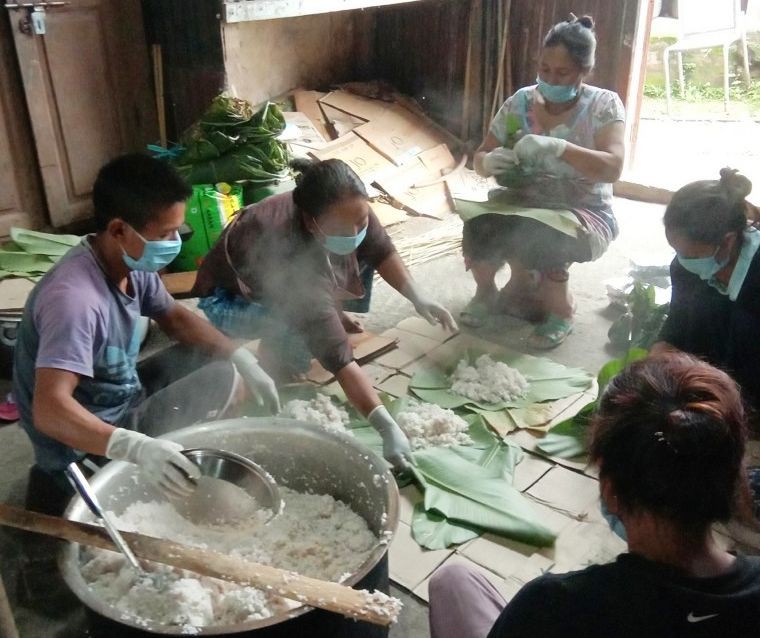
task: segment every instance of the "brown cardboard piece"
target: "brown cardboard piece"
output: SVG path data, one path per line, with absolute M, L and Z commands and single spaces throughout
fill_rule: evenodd
M 353 94 L 349 92 L 341 90 L 336 90 L 320 98 L 320 102 L 324 105 L 328 105 L 336 109 L 355 116 L 367 121 L 376 120 L 383 116 L 392 103 L 377 100 Z
M 320 160 L 335 158 L 345 161 L 362 179 L 367 184 L 371 184 L 379 176 L 392 169 L 393 165 L 353 132 L 349 133 L 321 148 L 310 152 L 312 156 Z
M 293 96 L 296 110 L 305 114 L 314 125 L 316 129 L 324 139 L 330 140 L 331 136 L 327 128 L 325 120 L 318 101 L 318 100 L 326 94 L 320 92 L 298 89 L 294 91 Z
M 292 125 L 298 129 L 298 137 L 285 140 L 288 144 L 313 149 L 321 148 L 327 144 L 329 140 L 322 135 L 314 122 L 305 114 L 301 112 L 284 112 L 283 115 L 287 125 Z
M 0 281 L 0 311 L 19 311 L 23 310 L 28 296 L 36 283 L 24 278 L 6 278 Z
M 351 131 L 352 131 L 365 124 L 365 120 L 339 110 L 320 102 L 320 107 L 325 117 L 328 128 L 332 128 L 333 138 L 339 138 Z
M 380 153 L 398 166 L 402 166 L 423 152 L 438 146 L 442 143 L 441 137 L 421 118 L 413 114 L 402 107 L 393 105 L 380 116 L 358 127 L 355 132 Z
M 406 221 L 408 217 L 406 212 L 383 202 L 372 202 L 371 207 L 381 224 L 386 227 Z
M 397 340 L 393 338 L 378 336 L 370 332 L 365 332 L 347 335 L 352 346 L 354 358 L 361 365 L 373 360 L 379 356 L 396 348 L 397 346 Z M 329 383 L 335 378 L 333 374 L 322 367 L 320 363 L 315 359 L 313 359 L 309 370 L 306 375 L 308 380 L 321 385 Z M 388 374 L 392 374 L 391 370 Z
M 377 185 L 406 210 L 414 214 L 442 219 L 453 211 L 444 182 L 416 189 L 413 185 L 431 182 L 440 177 L 440 172 L 436 173 L 429 170 L 418 157 L 403 166 L 397 168 L 384 174 L 377 178 Z

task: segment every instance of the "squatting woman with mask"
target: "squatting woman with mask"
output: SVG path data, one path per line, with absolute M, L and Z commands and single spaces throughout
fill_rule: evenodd
M 594 65 L 596 43 L 592 18 L 571 16 L 569 20 L 556 24 L 546 35 L 539 60 L 537 84 L 520 89 L 505 102 L 491 123 L 490 131 L 475 155 L 475 168 L 482 176 L 494 176 L 505 188 L 490 193 L 490 201 L 478 210 L 471 206 L 464 218 L 463 249 L 467 268 L 471 270 L 477 285 L 476 295 L 462 313 L 462 322 L 477 328 L 492 313 L 507 313 L 537 323 L 531 342 L 536 348 L 551 348 L 560 344 L 572 330 L 574 306 L 568 287 L 570 263 L 594 260 L 601 256 L 619 231 L 612 210 L 612 184 L 621 174 L 624 157 L 624 108 L 616 93 L 584 83 Z M 511 279 L 500 292 L 495 285 L 495 275 L 505 262 L 510 266 Z
M 300 172 L 294 192 L 273 196 L 242 210 L 221 236 L 201 265 L 194 290 L 202 298 L 199 305 L 215 325 L 231 336 L 263 338 L 260 353 L 269 370 L 279 366 L 280 378 L 304 372 L 312 355 L 335 376 L 351 402 L 383 437 L 385 458 L 398 468 L 403 468 L 412 454 L 405 436 L 383 405 L 369 380 L 354 359 L 346 331 L 361 329 L 343 313 L 343 303 L 367 298 L 371 284 L 367 269 L 376 270 L 388 283 L 410 301 L 421 316 L 450 330 L 456 327 L 449 312 L 426 295 L 412 279 L 371 207 L 361 178 L 345 163 L 335 159 L 318 162 L 298 161 L 293 167 Z

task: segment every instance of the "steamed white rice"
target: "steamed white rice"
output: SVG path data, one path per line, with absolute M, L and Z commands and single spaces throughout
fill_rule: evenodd
M 281 416 L 291 418 L 315 425 L 327 431 L 347 433 L 351 434 L 350 430 L 346 427 L 349 422 L 349 415 L 344 408 L 334 403 L 328 395 L 319 393 L 316 397 L 310 400 L 295 399 L 288 402 L 282 407 Z
M 450 390 L 452 393 L 464 396 L 471 400 L 486 403 L 497 403 L 514 400 L 525 395 L 529 389 L 529 383 L 519 371 L 502 362 L 495 361 L 486 353 L 476 359 L 474 367 L 465 359 L 460 361 L 450 379 L 452 383 Z
M 467 433 L 469 424 L 451 410 L 442 408 L 438 405 L 418 402 L 410 402 L 408 408 L 397 415 L 397 422 L 408 438 L 412 449 L 440 446 L 463 445 L 471 445 L 472 441 Z

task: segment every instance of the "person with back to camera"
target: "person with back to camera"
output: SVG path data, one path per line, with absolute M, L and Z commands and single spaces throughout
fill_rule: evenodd
M 609 511 L 621 518 L 627 534 L 628 552 L 618 556 L 615 562 L 564 574 L 546 574 L 525 585 L 508 605 L 487 578 L 460 565 L 440 569 L 430 581 L 430 625 L 432 638 L 610 638 L 713 638 L 757 636 L 760 632 L 760 558 L 725 552 L 712 536 L 713 523 L 727 520 L 746 503 L 747 482 L 743 469 L 747 420 L 739 390 L 729 375 L 698 359 L 682 353 L 668 353 L 634 363 L 613 379 L 605 390 L 591 425 L 591 458 L 599 467 L 601 497 Z
M 752 188 L 751 182 L 735 170 L 724 167 L 718 180 L 703 180 L 690 183 L 677 191 L 668 205 L 663 218 L 667 240 L 677 253 L 671 265 L 672 298 L 668 317 L 652 349 L 653 353 L 675 350 L 688 352 L 726 370 L 740 384 L 744 396 L 753 410 L 751 421 L 753 433 L 757 433 L 757 412 L 760 407 L 760 341 L 757 336 L 760 325 L 760 211 L 746 199 Z M 760 518 L 760 468 L 751 468 L 750 473 L 754 494 L 755 516 Z
M 370 267 L 412 304 L 417 312 L 429 322 L 454 331 L 456 324 L 448 311 L 425 293 L 407 271 L 393 244 L 371 208 L 365 187 L 358 175 L 342 160 L 332 159 L 317 162 L 297 161 L 292 164 L 299 173 L 294 191 L 269 197 L 240 211 L 202 262 L 193 291 L 201 298 L 199 305 L 214 324 L 228 334 L 249 338 L 262 337 L 260 351 L 270 364 L 289 365 L 297 373 L 299 364 L 307 368 L 312 355 L 335 376 L 349 400 L 383 438 L 384 457 L 398 469 L 404 469 L 411 460 L 411 449 L 405 435 L 380 400 L 368 377 L 354 359 L 346 328 L 353 329 L 342 310 L 343 301 L 367 298 L 372 279 L 364 280 L 362 268 Z
M 529 343 L 536 348 L 552 348 L 560 344 L 573 329 L 574 304 L 568 288 L 570 263 L 597 260 L 619 232 L 612 210 L 612 183 L 620 177 L 624 159 L 624 108 L 615 92 L 589 85 L 584 81 L 594 67 L 596 40 L 591 17 L 572 17 L 553 26 L 545 36 L 539 62 L 537 84 L 520 89 L 502 105 L 474 159 L 475 170 L 482 176 L 495 176 L 500 183 L 510 174 L 509 188 L 491 192 L 489 204 L 483 211 L 466 217 L 463 234 L 463 250 L 467 268 L 472 271 L 478 290 L 462 313 L 462 322 L 473 327 L 481 326 L 491 312 L 503 312 L 538 323 Z M 510 267 L 510 281 L 498 292 L 494 276 L 506 262 Z

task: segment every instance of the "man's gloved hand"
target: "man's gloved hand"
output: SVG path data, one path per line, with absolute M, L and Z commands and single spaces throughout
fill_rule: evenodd
M 412 455 L 412 451 L 406 436 L 390 414 L 385 406 L 381 405 L 373 409 L 367 417 L 370 424 L 380 435 L 383 441 L 383 454 L 386 460 L 393 465 L 394 469 L 400 471 L 408 469 L 409 465 L 414 463 Z
M 517 158 L 513 150 L 505 147 L 498 147 L 485 155 L 482 160 L 483 169 L 490 175 L 499 175 L 513 168 L 517 162 Z
M 521 138 L 514 146 L 514 152 L 519 162 L 528 161 L 533 161 L 547 155 L 559 158 L 564 152 L 567 145 L 567 141 L 561 138 L 556 138 L 548 136 L 532 134 L 528 134 Z
M 421 292 L 415 282 L 410 281 L 402 293 L 411 301 L 419 315 L 421 316 L 432 325 L 439 323 L 446 329 L 452 331 L 458 330 L 458 327 L 450 312 L 443 306 L 427 296 L 425 293 Z
M 108 440 L 106 451 L 106 457 L 113 460 L 123 460 L 136 464 L 145 477 L 168 497 L 187 497 L 195 488 L 195 481 L 201 477 L 201 469 L 180 453 L 184 446 L 174 442 L 155 438 L 124 428 L 116 428 Z
M 275 383 L 261 367 L 252 352 L 244 347 L 240 347 L 233 353 L 231 360 L 258 404 L 266 406 L 272 414 L 278 414 L 280 410 L 279 396 Z

